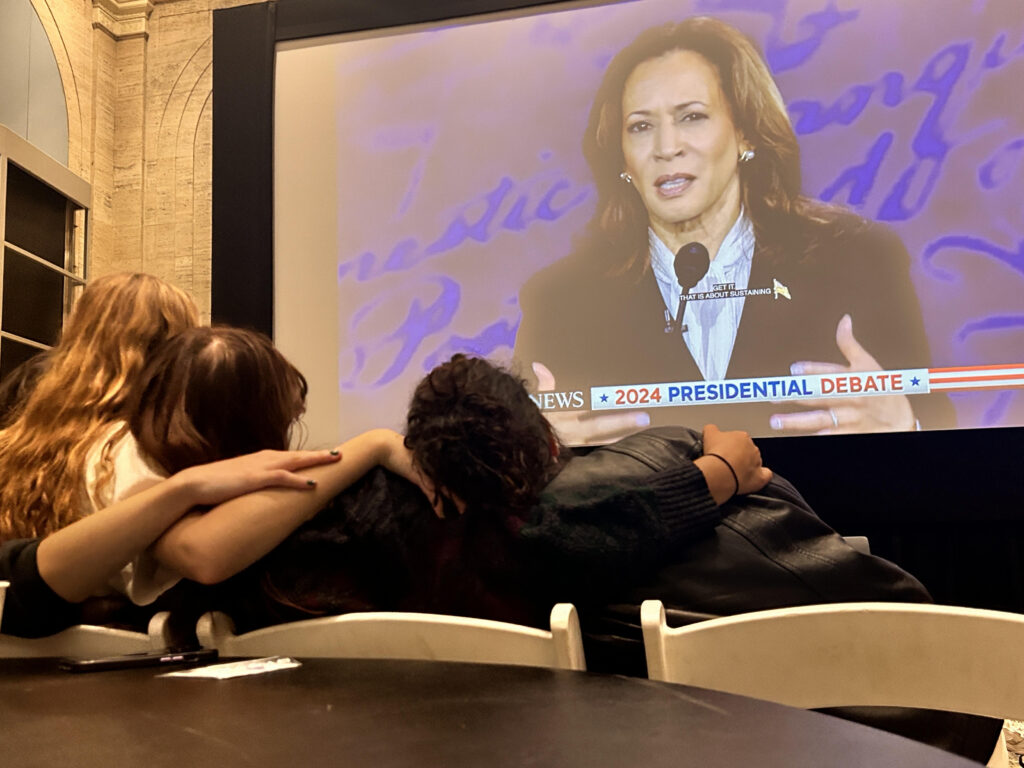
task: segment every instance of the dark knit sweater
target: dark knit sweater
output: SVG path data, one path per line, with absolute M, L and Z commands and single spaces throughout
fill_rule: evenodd
M 720 522 L 720 514 L 708 490 L 703 474 L 691 461 L 682 461 L 676 466 L 641 477 L 608 475 L 588 487 L 564 486 L 556 476 L 525 521 L 509 520 L 514 554 L 537 572 L 533 584 L 537 598 L 581 603 L 606 594 L 608 588 L 634 583 L 657 570 L 674 551 L 709 533 Z M 623 450 L 610 446 L 601 451 Z

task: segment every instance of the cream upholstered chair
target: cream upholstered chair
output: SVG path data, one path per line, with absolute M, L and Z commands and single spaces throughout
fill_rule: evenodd
M 161 612 L 154 615 L 148 624 L 148 632 L 144 633 L 91 625 L 77 625 L 50 636 L 29 639 L 0 634 L 0 658 L 65 656 L 85 658 L 111 656 L 165 649 L 170 643 L 168 622 L 169 612 Z
M 820 605 L 761 611 L 710 620 L 679 628 L 668 628 L 661 601 L 649 600 L 642 604 L 641 617 L 649 677 L 760 698 L 803 708 L 846 706 L 899 706 L 954 711 L 999 718 L 1024 719 L 1024 665 L 1014 663 L 1016 651 L 1024 645 L 1024 616 L 1004 612 L 935 605 L 873 602 Z M 1007 766 L 1005 746 L 1001 738 L 989 764 Z
M 356 613 L 292 622 L 235 636 L 232 621 L 226 614 L 216 612 L 204 614 L 197 624 L 197 636 L 203 646 L 217 648 L 221 656 L 287 655 L 306 657 L 415 659 L 540 666 L 573 670 L 585 670 L 582 641 L 576 609 L 570 604 L 556 604 L 552 610 L 550 631 L 501 622 L 422 613 L 382 612 Z

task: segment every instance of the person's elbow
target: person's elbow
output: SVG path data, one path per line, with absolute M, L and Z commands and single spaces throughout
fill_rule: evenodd
M 186 538 L 159 549 L 157 555 L 161 562 L 174 570 L 184 578 L 205 585 L 219 584 L 239 571 L 222 550 L 203 541 L 193 541 Z
M 203 585 L 213 585 L 224 581 L 234 575 L 237 571 L 224 566 L 224 565 L 215 561 L 208 560 L 195 563 L 187 572 L 182 574 L 185 578 Z

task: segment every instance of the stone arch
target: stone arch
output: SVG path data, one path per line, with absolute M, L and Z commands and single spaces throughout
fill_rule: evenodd
M 49 43 L 54 65 L 57 71 L 62 88 L 62 100 L 67 129 L 67 139 L 62 156 L 55 157 L 80 175 L 84 175 L 88 164 L 83 162 L 83 147 L 85 131 L 82 104 L 82 94 L 72 62 L 71 44 L 66 33 L 66 28 L 73 27 L 72 19 L 67 12 L 68 3 L 62 3 L 58 0 L 24 0 L 33 9 L 36 20 Z M 88 36 L 87 27 L 83 32 Z M 41 147 L 52 153 L 47 147 Z

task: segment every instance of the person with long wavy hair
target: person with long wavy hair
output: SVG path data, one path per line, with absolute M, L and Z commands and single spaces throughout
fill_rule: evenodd
M 582 147 L 597 190 L 596 211 L 572 254 L 532 278 L 519 295 L 523 316 L 516 340 L 515 358 L 533 367 L 539 389 L 571 389 L 642 382 L 679 382 L 928 367 L 931 357 L 905 248 L 894 233 L 833 205 L 803 195 L 799 147 L 780 92 L 757 46 L 737 29 L 715 18 L 696 17 L 647 29 L 611 59 L 592 104 Z M 942 395 L 911 400 L 903 394 L 781 404 L 706 405 L 685 411 L 690 418 L 763 434 L 895 431 L 953 426 L 952 405 Z M 702 258 L 686 268 L 693 276 L 684 290 L 678 270 L 687 252 Z M 612 414 L 576 424 L 596 430 Z M 670 415 L 677 409 L 654 408 L 652 414 Z
M 3 608 L 0 632 L 23 637 L 43 637 L 83 622 L 82 604 L 109 584 L 126 563 L 137 557 L 174 522 L 198 505 L 211 505 L 261 488 L 288 487 L 303 491 L 311 490 L 306 479 L 294 471 L 339 460 L 336 453 L 325 451 L 266 451 L 185 469 L 148 489 L 83 518 L 41 539 L 15 539 L 0 544 L 0 578 L 9 582 Z
M 163 340 L 199 323 L 195 303 L 180 289 L 154 276 L 137 273 L 118 273 L 91 280 L 72 310 L 60 341 L 48 355 L 47 366 L 23 401 L 16 405 L 7 427 L 0 432 L 0 542 L 15 538 L 43 537 L 64 527 L 92 511 L 82 502 L 90 451 L 115 421 L 125 418 L 126 406 L 149 356 Z

